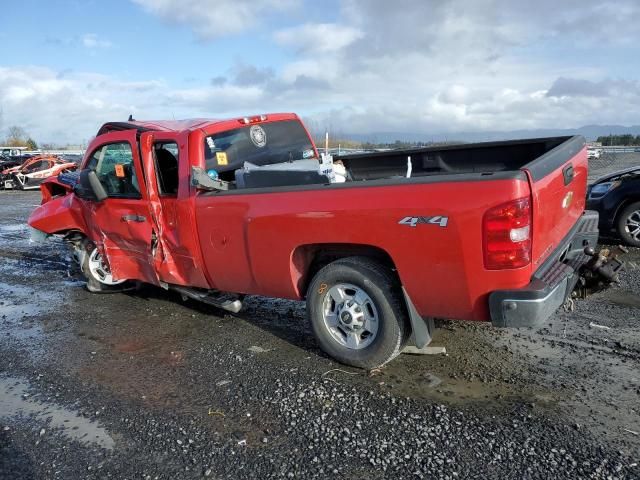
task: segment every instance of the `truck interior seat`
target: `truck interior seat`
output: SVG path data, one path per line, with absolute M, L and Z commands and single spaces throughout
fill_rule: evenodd
M 177 194 L 179 181 L 178 170 L 178 160 L 171 152 L 163 148 L 155 149 L 157 168 L 157 173 L 160 186 L 162 193 L 167 194 Z

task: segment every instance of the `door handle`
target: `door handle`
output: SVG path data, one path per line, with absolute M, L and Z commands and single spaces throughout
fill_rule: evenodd
M 574 170 L 572 165 L 570 164 L 563 169 L 564 184 L 565 186 L 569 185 L 572 181 L 574 177 Z
M 121 217 L 122 221 L 127 222 L 145 222 L 147 217 L 139 215 L 133 214 L 131 215 L 125 215 Z

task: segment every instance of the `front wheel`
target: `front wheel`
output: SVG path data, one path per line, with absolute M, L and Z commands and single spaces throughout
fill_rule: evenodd
M 635 202 L 625 207 L 618 218 L 617 227 L 618 234 L 629 246 L 640 247 L 640 202 Z
M 322 350 L 342 363 L 360 368 L 371 369 L 384 365 L 399 354 L 407 340 L 409 331 L 407 313 L 398 281 L 389 269 L 365 257 L 350 257 L 333 262 L 318 272 L 312 281 L 307 294 L 307 313 L 317 340 Z
M 94 247 L 90 252 L 85 254 L 82 266 L 82 271 L 87 280 L 87 290 L 93 293 L 108 293 L 117 292 L 122 290 L 121 286 L 127 280 L 114 280 L 109 268 L 98 248 Z

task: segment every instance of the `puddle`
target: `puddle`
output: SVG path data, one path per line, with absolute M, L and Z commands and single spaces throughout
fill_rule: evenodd
M 2 234 L 6 232 L 20 232 L 24 231 L 25 233 L 28 229 L 28 226 L 25 224 L 11 224 L 9 225 L 0 225 L 0 234 Z
M 3 320 L 14 321 L 41 314 L 46 311 L 54 309 L 60 302 L 59 295 L 53 292 L 39 291 L 25 286 L 17 285 L 9 285 L 0 281 L 0 318 Z
M 61 302 L 60 296 L 54 292 L 49 292 L 45 290 L 37 290 L 24 286 L 7 284 L 0 281 L 0 329 L 9 336 L 23 340 L 31 340 L 42 333 L 41 323 L 35 320 L 37 316 L 55 309 Z M 30 341 L 31 346 L 35 345 Z
M 15 244 L 16 241 L 23 241 L 27 244 L 30 240 L 30 236 L 28 226 L 25 224 L 6 224 L 4 225 L 0 224 L 0 244 Z
M 87 419 L 69 409 L 56 405 L 43 403 L 29 398 L 28 393 L 28 384 L 14 378 L 0 378 L 0 419 L 6 420 L 11 418 L 32 416 L 37 420 L 49 425 L 44 429 L 53 428 L 60 429 L 65 436 L 84 444 L 96 444 L 101 447 L 110 450 L 114 448 L 115 442 L 106 430 L 98 425 L 98 423 Z

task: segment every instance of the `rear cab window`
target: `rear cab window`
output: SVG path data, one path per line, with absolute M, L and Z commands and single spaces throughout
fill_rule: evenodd
M 313 145 L 306 131 L 299 120 L 289 120 L 248 125 L 218 133 L 205 137 L 204 145 L 205 169 L 209 174 L 219 175 L 224 179 L 233 179 L 233 171 L 242 168 L 245 162 L 260 166 L 299 160 L 307 160 L 317 158 Z

